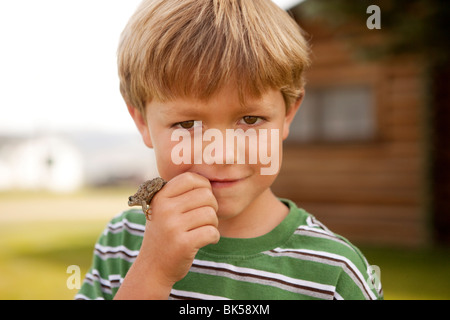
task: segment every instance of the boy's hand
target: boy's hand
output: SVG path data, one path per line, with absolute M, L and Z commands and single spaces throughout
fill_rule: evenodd
M 133 286 L 136 291 L 136 284 L 143 286 L 150 286 L 149 290 L 160 288 L 165 288 L 167 296 L 174 283 L 185 277 L 191 266 L 194 258 L 198 250 L 205 245 L 218 242 L 220 237 L 218 229 L 218 220 L 217 216 L 218 204 L 213 194 L 209 180 L 200 175 L 192 173 L 183 173 L 169 181 L 154 197 L 151 203 L 152 215 L 152 220 L 147 222 L 143 242 L 138 256 L 122 285 L 126 286 L 127 278 L 132 277 L 136 280 L 140 278 L 140 281 L 128 282 L 129 287 L 133 282 Z M 147 274 L 138 274 L 144 272 Z M 146 290 L 142 292 L 150 292 Z
M 166 280 L 173 285 L 177 281 L 181 280 L 187 273 L 198 250 L 205 245 L 218 242 L 220 235 L 218 231 L 218 219 L 216 213 L 218 209 L 218 204 L 213 194 L 209 180 L 197 174 L 189 173 L 184 173 L 172 179 L 165 186 L 152 200 L 152 221 L 146 224 L 146 229 L 141 250 L 143 258 L 146 257 L 152 264 L 162 280 Z

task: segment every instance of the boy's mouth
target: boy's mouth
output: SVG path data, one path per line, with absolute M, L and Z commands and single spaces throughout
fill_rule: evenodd
M 235 185 L 241 181 L 245 179 L 244 178 L 232 179 L 225 179 L 211 178 L 213 179 L 209 179 L 212 187 L 217 189 L 220 188 L 226 188 L 231 187 Z

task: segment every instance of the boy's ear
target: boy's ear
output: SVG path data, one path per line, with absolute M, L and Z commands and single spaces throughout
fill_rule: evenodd
M 292 122 L 303 100 L 304 94 L 304 90 L 301 95 L 299 97 L 290 107 L 287 111 L 285 116 L 282 139 L 284 140 L 288 137 L 289 133 L 289 129 Z
M 137 128 L 141 135 L 146 146 L 150 148 L 153 148 L 153 146 L 149 130 L 146 119 L 145 119 L 143 114 L 136 108 L 133 106 L 127 103 L 127 107 L 129 112 L 135 123 Z

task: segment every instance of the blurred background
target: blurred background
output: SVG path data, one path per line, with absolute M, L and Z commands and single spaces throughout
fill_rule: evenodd
M 450 187 L 449 44 L 446 33 L 450 12 L 443 0 L 384 0 L 362 1 L 326 0 L 276 1 L 290 13 L 305 31 L 312 46 L 313 65 L 307 74 L 307 93 L 284 150 L 283 168 L 274 186 L 276 195 L 289 198 L 312 213 L 332 230 L 346 237 L 361 248 L 371 264 L 379 266 L 386 299 L 450 299 Z M 68 287 L 68 266 L 80 266 L 82 279 L 90 264 L 94 243 L 110 219 L 127 207 L 127 199 L 141 181 L 157 175 L 153 154 L 142 143 L 119 93 L 116 60 L 116 50 L 120 32 L 140 1 L 136 0 L 25 0 L 0 2 L 0 235 L 0 299 L 72 299 L 78 290 Z M 371 4 L 379 7 L 379 22 L 375 11 L 366 12 Z

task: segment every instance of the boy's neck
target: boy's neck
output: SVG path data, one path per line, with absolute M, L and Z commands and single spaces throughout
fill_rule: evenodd
M 229 219 L 220 219 L 218 228 L 222 237 L 237 238 L 252 238 L 261 236 L 266 234 L 278 226 L 289 213 L 289 208 L 285 205 L 274 195 L 270 189 L 267 189 L 238 215 L 236 217 Z

